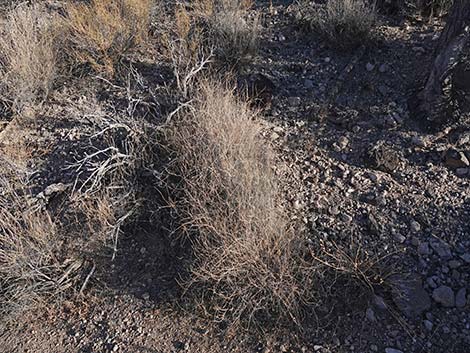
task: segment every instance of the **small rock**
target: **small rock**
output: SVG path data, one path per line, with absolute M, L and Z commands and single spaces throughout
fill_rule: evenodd
M 301 102 L 301 101 L 300 97 L 289 97 L 288 100 L 289 105 L 292 106 L 299 106 Z
M 401 244 L 405 242 L 406 238 L 406 237 L 399 233 L 395 234 L 394 237 L 395 241 L 396 241 Z
M 432 322 L 428 320 L 424 320 L 424 325 L 425 327 L 428 331 L 432 331 L 433 325 L 433 323 Z
M 383 85 L 379 85 L 378 87 L 378 91 L 384 96 L 387 96 L 389 92 L 389 90 L 387 86 Z
M 428 277 L 426 281 L 429 286 L 429 287 L 433 288 L 437 288 L 437 284 L 434 277 Z
M 385 348 L 385 353 L 403 353 L 402 351 L 394 348 Z
M 413 48 L 412 46 L 412 50 L 417 53 L 421 54 L 425 53 L 425 49 L 422 47 L 418 46 L 414 46 Z
M 412 231 L 412 232 L 416 233 L 420 231 L 421 230 L 421 226 L 418 222 L 413 220 L 410 224 L 410 228 Z
M 376 320 L 375 314 L 373 310 L 374 309 L 368 308 L 366 311 L 366 316 L 367 320 L 372 321 L 370 322 L 375 322 Z
M 455 305 L 455 295 L 453 291 L 450 287 L 446 286 L 441 286 L 435 289 L 434 290 L 432 296 L 434 300 L 438 303 L 442 304 L 445 307 L 454 307 Z
M 455 269 L 459 268 L 461 266 L 461 262 L 457 260 L 450 260 L 448 264 L 450 268 Z
M 329 63 L 331 60 L 331 58 L 329 57 L 327 57 L 323 60 L 327 63 Z
M 385 63 L 383 64 L 381 64 L 379 68 L 379 72 L 384 73 L 388 71 L 389 71 L 389 65 Z
M 431 253 L 431 251 L 429 247 L 429 243 L 425 242 L 418 244 L 418 248 L 417 250 L 419 255 L 430 255 Z
M 450 148 L 445 152 L 444 157 L 444 162 L 446 166 L 452 169 L 465 168 L 469 167 L 470 163 L 465 154 L 461 151 L 455 150 L 457 149 Z
M 470 263 L 470 253 L 466 253 L 460 256 L 462 260 L 466 262 L 466 263 Z
M 367 63 L 366 65 L 366 69 L 369 73 L 370 72 L 373 70 L 374 70 L 375 67 L 376 66 L 371 63 Z
M 349 143 L 349 141 L 347 137 L 343 136 L 341 136 L 338 140 L 338 144 L 343 150 Z
M 425 311 L 429 309 L 431 305 L 431 301 L 429 296 L 422 286 L 421 278 L 416 274 L 406 277 L 398 276 L 393 279 L 393 285 L 392 298 L 397 306 L 406 316 L 411 317 L 419 316 Z
M 341 213 L 339 216 L 340 220 L 346 223 L 350 223 L 352 221 L 352 217 L 349 215 L 345 213 Z
M 449 245 L 441 241 L 437 241 L 435 242 L 431 242 L 431 246 L 432 248 L 441 258 L 445 259 L 449 259 L 453 256 L 452 255 Z
M 304 82 L 304 87 L 308 89 L 310 89 L 314 87 L 313 81 L 309 79 L 305 79 Z
M 464 176 L 468 175 L 470 170 L 469 168 L 457 168 L 456 171 L 457 176 L 463 177 Z
M 455 302 L 456 307 L 461 308 L 463 308 L 466 304 L 466 288 L 461 288 L 457 293 L 456 297 Z

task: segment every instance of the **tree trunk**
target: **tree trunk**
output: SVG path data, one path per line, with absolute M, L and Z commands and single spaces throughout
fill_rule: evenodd
M 416 96 L 416 113 L 424 119 L 428 125 L 439 125 L 443 123 L 447 120 L 443 111 L 445 104 L 444 82 L 458 62 L 461 53 L 468 40 L 469 35 L 470 13 L 470 0 L 455 0 L 450 12 L 446 25 L 439 39 L 435 54 L 435 58 L 428 77 L 423 88 Z

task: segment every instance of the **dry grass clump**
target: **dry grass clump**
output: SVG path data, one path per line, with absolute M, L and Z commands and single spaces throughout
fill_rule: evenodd
M 327 4 L 323 6 L 314 5 L 313 7 L 308 6 L 301 16 L 301 21 L 309 30 L 313 30 L 334 46 L 340 49 L 349 49 L 354 48 L 366 42 L 370 37 L 374 26 L 376 22 L 376 7 L 367 0 L 328 0 Z
M 71 264 L 62 263 L 56 256 L 59 245 L 57 228 L 47 211 L 42 210 L 34 205 L 25 190 L 17 190 L 12 184 L 13 176 L 8 180 L 3 177 L 0 181 L 0 313 L 4 314 L 13 311 L 24 310 L 42 299 L 44 295 L 53 296 L 58 294 L 69 286 L 72 271 L 67 272 L 67 266 Z
M 57 49 L 55 45 L 56 32 L 58 21 L 57 17 L 47 13 L 43 6 L 37 4 L 30 6 L 20 6 L 8 13 L 7 17 L 1 27 L 0 44 L 0 69 L 1 89 L 5 99 L 11 103 L 16 111 L 21 111 L 24 107 L 33 105 L 37 100 L 46 98 L 57 75 Z
M 152 0 L 92 0 L 88 3 L 70 3 L 67 7 L 67 17 L 66 26 L 68 30 L 68 49 L 73 60 L 80 64 L 89 64 L 96 71 L 112 75 L 123 56 L 146 43 L 152 9 Z
M 258 17 L 249 17 L 249 3 L 236 0 L 201 0 L 193 3 L 189 6 L 178 6 L 175 11 L 174 32 L 176 36 L 170 42 L 170 47 L 175 48 L 177 44 L 185 44 L 187 54 L 179 56 L 191 56 L 200 55 L 206 56 L 210 51 L 220 63 L 235 66 L 245 63 L 253 59 L 256 54 L 258 47 L 260 28 Z
M 299 239 L 291 228 L 285 215 L 278 205 L 279 192 L 275 174 L 272 169 L 272 152 L 259 138 L 261 128 L 257 121 L 257 113 L 251 110 L 247 103 L 236 98 L 233 92 L 217 84 L 205 83 L 200 86 L 197 101 L 188 114 L 175 128 L 170 140 L 176 152 L 177 171 L 183 182 L 181 193 L 186 228 L 193 242 L 194 262 L 191 268 L 191 279 L 187 282 L 191 289 L 201 289 L 203 297 L 208 298 L 217 320 L 227 320 L 235 325 L 241 323 L 261 324 L 266 318 L 274 323 L 277 319 L 298 323 L 302 301 L 307 298 L 308 287 L 300 273 Z
M 213 43 L 216 53 L 220 60 L 234 65 L 249 62 L 257 53 L 260 31 L 259 17 L 249 18 L 247 12 L 248 4 L 239 0 L 222 0 L 213 7 L 213 12 L 210 18 L 211 32 Z

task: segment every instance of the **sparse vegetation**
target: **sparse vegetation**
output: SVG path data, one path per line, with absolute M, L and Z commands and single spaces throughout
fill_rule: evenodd
M 33 303 L 41 300 L 44 295 L 51 296 L 59 294 L 68 284 L 69 278 L 64 275 L 66 266 L 62 266 L 61 262 L 56 256 L 59 246 L 57 229 L 48 212 L 40 209 L 30 201 L 26 188 L 20 189 L 26 183 L 15 173 L 11 173 L 9 180 L 0 179 L 0 311 L 3 315 L 12 311 L 19 311 L 26 310 Z M 12 181 L 18 181 L 18 186 L 12 185 Z M 5 166 L 6 161 L 2 160 Z
M 260 28 L 258 17 L 250 18 L 247 14 L 247 9 L 248 5 L 238 0 L 224 0 L 219 3 L 216 3 L 210 20 L 212 46 L 216 49 L 216 54 L 221 61 L 230 63 L 234 65 L 243 64 L 252 59 L 256 54 L 258 48 L 258 44 Z
M 57 74 L 57 47 L 55 42 L 58 20 L 56 16 L 47 13 L 42 5 L 37 4 L 31 6 L 21 5 L 10 12 L 1 27 L 0 44 L 0 88 L 3 99 L 11 105 L 15 111 L 21 112 L 23 108 L 32 106 L 45 99 L 49 93 Z
M 70 3 L 67 7 L 67 15 L 66 26 L 68 30 L 68 50 L 71 57 L 77 64 L 89 64 L 94 70 L 111 75 L 115 72 L 116 66 L 125 55 L 141 46 L 145 45 L 149 28 L 150 15 L 152 11 L 152 0 L 93 0 L 89 3 Z
M 468 196 L 470 171 L 469 97 L 468 32 L 470 9 L 467 0 L 454 0 L 439 41 L 436 34 L 451 0 L 315 0 L 290 4 L 244 0 L 198 0 L 186 2 L 146 0 L 58 0 L 50 1 L 14 1 L 0 5 L 0 333 L 0 346 L 11 352 L 18 347 L 37 352 L 50 350 L 119 351 L 143 350 L 316 352 L 357 351 L 410 351 L 423 348 L 438 353 L 450 331 L 457 351 L 468 346 L 468 265 L 470 253 Z M 427 64 L 431 67 L 424 89 L 413 100 L 405 88 L 418 82 Z M 30 343 L 30 329 L 28 319 L 40 333 Z M 46 303 L 25 318 L 16 314 Z M 457 95 L 455 109 L 438 109 L 448 104 Z M 421 97 L 422 114 L 411 111 Z M 20 325 L 5 325 L 3 320 L 20 319 Z M 57 340 L 46 347 L 43 336 Z M 388 333 L 375 340 L 374 335 L 386 329 Z M 377 32 L 381 38 L 367 47 Z M 426 317 L 421 331 L 419 316 Z M 33 315 L 41 314 L 39 326 Z
M 171 139 L 176 155 L 177 169 L 182 181 L 182 204 L 186 227 L 192 240 L 195 259 L 189 281 L 192 290 L 202 289 L 204 298 L 207 295 L 218 320 L 228 320 L 236 325 L 241 321 L 257 324 L 263 319 L 287 319 L 298 324 L 300 304 L 306 297 L 307 288 L 300 277 L 299 238 L 291 228 L 283 212 L 278 205 L 280 195 L 272 165 L 272 152 L 259 138 L 261 128 L 257 121 L 257 113 L 251 110 L 246 103 L 236 98 L 233 92 L 217 84 L 204 83 L 200 88 L 196 105 L 177 126 Z
M 305 9 L 301 11 L 300 20 L 301 24 L 308 30 L 313 31 L 322 37 L 333 46 L 342 49 L 351 49 L 367 42 L 371 37 L 376 20 L 376 12 L 375 5 L 371 5 L 367 0 L 329 0 L 325 5 L 306 5 Z

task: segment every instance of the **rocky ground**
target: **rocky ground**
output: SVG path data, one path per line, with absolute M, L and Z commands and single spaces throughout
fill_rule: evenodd
M 318 239 L 349 245 L 350 249 L 376 254 L 389 254 L 384 270 L 388 284 L 365 298 L 348 298 L 348 307 L 336 309 L 325 322 L 311 323 L 302 337 L 295 335 L 262 339 L 233 336 L 223 328 L 195 317 L 186 305 L 178 300 L 179 290 L 175 279 L 178 267 L 170 265 L 178 253 L 162 253 L 161 241 L 145 233 L 123 240 L 123 252 L 118 256 L 109 281 L 84 297 L 71 298 L 63 303 L 34 311 L 6 324 L 0 332 L 0 351 L 7 352 L 370 352 L 400 353 L 415 352 L 468 352 L 470 341 L 470 121 L 463 113 L 460 119 L 437 132 L 426 132 L 408 111 L 407 100 L 425 73 L 423 69 L 429 62 L 442 23 L 410 18 L 383 17 L 374 44 L 348 54 L 336 52 L 311 35 L 300 31 L 296 23 L 296 5 L 258 3 L 256 9 L 264 17 L 260 56 L 243 72 L 244 76 L 269 83 L 273 93 L 264 111 L 266 140 L 274 145 L 279 154 L 279 165 L 274 167 L 290 181 L 284 186 L 292 221 L 302 224 L 314 245 Z M 71 153 L 86 130 L 87 122 L 82 120 L 80 125 L 68 124 L 74 119 L 60 119 L 53 122 L 7 127 L 1 135 L 3 153 L 19 154 L 13 141 L 23 138 L 25 161 L 33 154 L 36 161 L 44 161 L 52 152 Z M 43 182 L 38 182 L 38 190 L 50 184 L 69 181 L 66 175 L 50 180 L 54 166 L 36 162 Z M 355 60 L 351 72 L 342 76 L 350 60 Z M 80 114 L 96 114 L 93 101 L 87 105 L 91 111 Z M 68 148 L 56 148 L 57 140 Z M 74 115 L 69 109 L 61 115 Z

